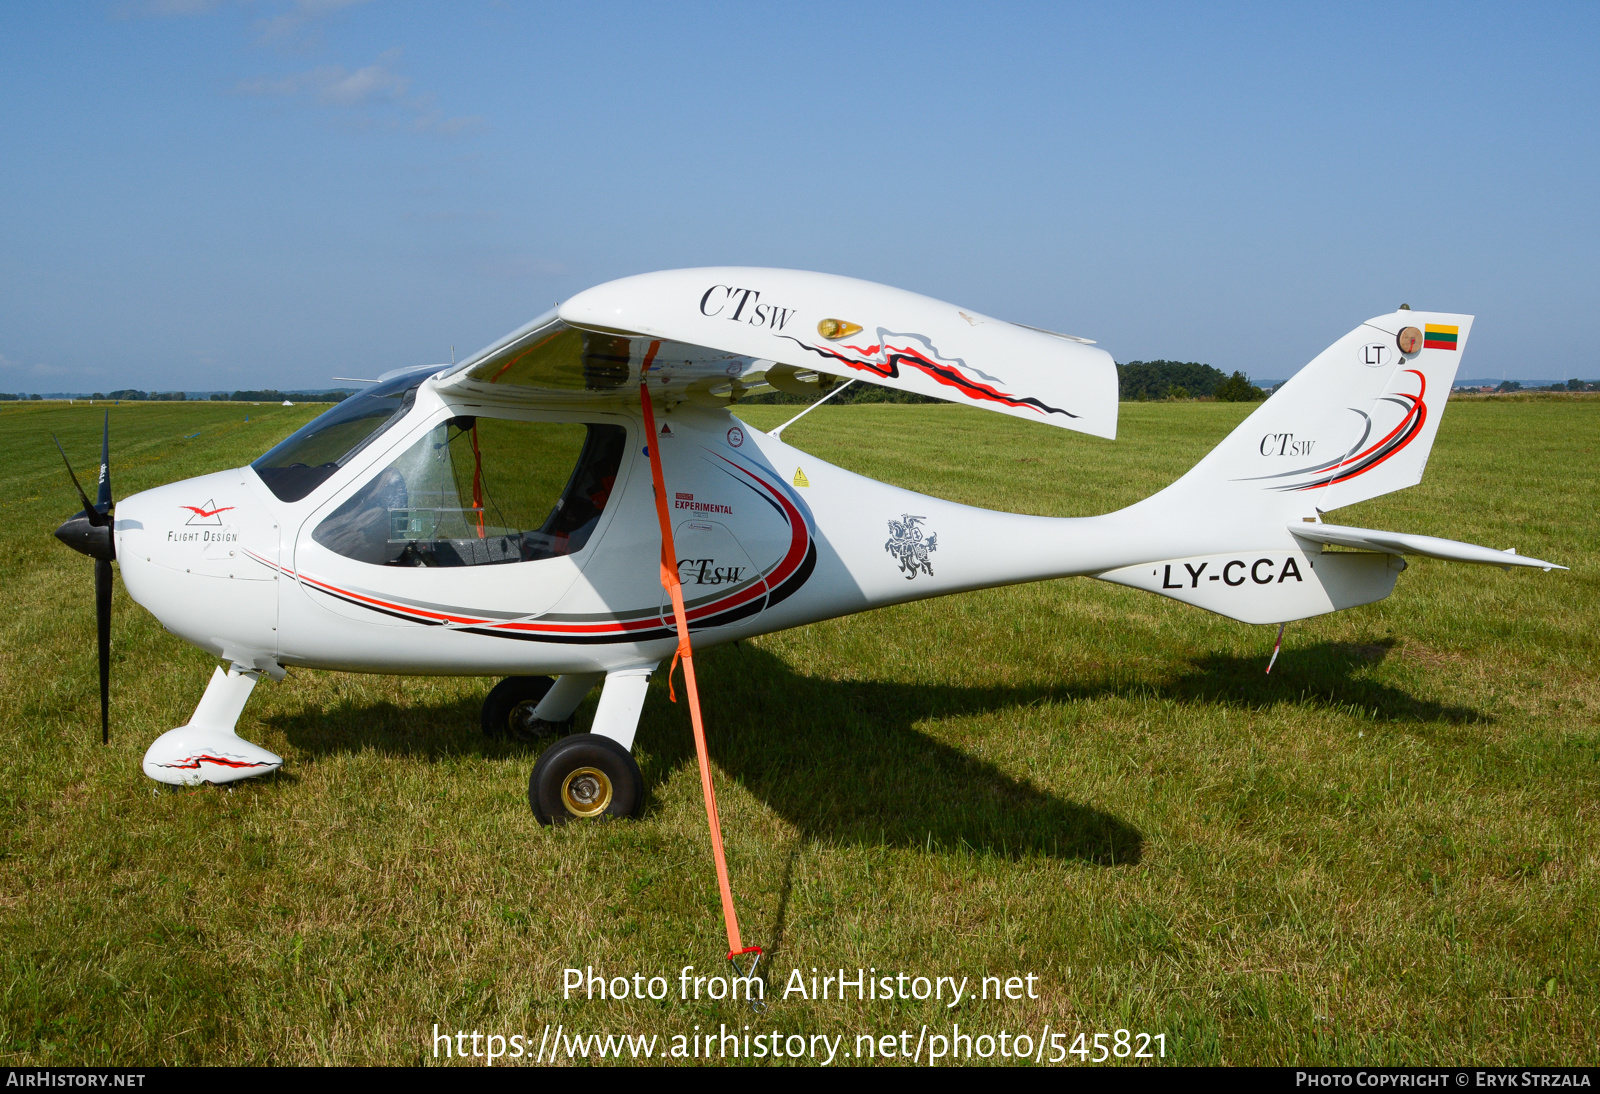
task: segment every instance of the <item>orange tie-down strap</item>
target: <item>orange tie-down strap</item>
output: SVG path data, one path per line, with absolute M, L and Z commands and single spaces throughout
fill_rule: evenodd
M 641 403 L 648 443 L 647 447 L 662 545 L 660 564 L 661 580 L 672 602 L 679 642 L 669 672 L 669 686 L 678 661 L 682 662 L 687 697 L 728 942 L 728 961 L 752 953 L 759 962 L 761 947 L 743 945 L 730 885 L 694 669 L 691 641 L 676 557 L 651 397 L 648 389 L 647 374 L 661 343 L 652 341 L 645 359 L 641 383 Z

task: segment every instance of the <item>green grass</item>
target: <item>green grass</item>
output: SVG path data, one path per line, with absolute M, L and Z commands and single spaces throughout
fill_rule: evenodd
M 1338 521 L 1468 539 L 1564 562 L 1570 575 L 1415 563 L 1386 602 L 1290 626 L 1277 669 L 1262 675 L 1274 635 L 1130 590 L 1075 579 L 948 597 L 775 634 L 698 657 L 734 884 L 747 938 L 772 948 L 775 989 L 795 966 L 970 976 L 1038 973 L 1041 1000 L 993 1003 L 776 1002 L 759 1018 L 735 1004 L 562 1001 L 561 968 L 594 964 L 610 975 L 716 969 L 723 940 L 685 711 L 654 689 L 636 749 L 651 790 L 646 816 L 636 822 L 542 830 L 523 799 L 536 750 L 483 741 L 476 717 L 489 680 L 373 677 L 304 672 L 258 687 L 238 729 L 287 759 L 280 775 L 227 788 L 157 789 L 138 772 L 148 742 L 188 718 L 213 664 L 116 592 L 112 747 L 98 744 L 91 564 L 49 536 L 75 506 L 49 432 L 92 478 L 102 409 L 41 404 L 0 408 L 0 577 L 9 593 L 0 639 L 0 1056 L 5 1064 L 425 1062 L 432 1027 L 538 1035 L 546 1022 L 582 1032 L 683 1033 L 720 1024 L 830 1035 L 938 1028 L 1165 1032 L 1169 1059 L 1184 1063 L 1596 1063 L 1600 750 L 1597 639 L 1597 400 L 1451 403 L 1422 486 L 1339 512 Z M 1250 410 L 1245 404 L 1126 404 L 1114 444 L 947 406 L 823 407 L 785 434 L 792 443 L 859 472 L 969 503 L 1058 516 L 1123 506 L 1173 480 Z M 112 409 L 117 494 L 249 461 L 319 408 L 148 403 Z M 752 407 L 749 421 L 771 427 L 796 408 Z

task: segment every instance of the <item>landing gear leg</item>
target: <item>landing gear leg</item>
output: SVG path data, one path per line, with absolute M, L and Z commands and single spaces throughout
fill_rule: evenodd
M 498 682 L 484 700 L 481 710 L 481 729 L 490 738 L 506 737 L 526 742 L 567 731 L 571 728 L 573 713 L 586 694 L 603 677 L 601 673 L 563 675 L 554 681 L 543 676 L 509 677 Z
M 541 823 L 548 825 L 601 817 L 636 817 L 644 802 L 643 777 L 630 752 L 653 666 L 607 673 L 592 732 L 564 737 L 545 750 L 531 774 L 528 795 L 531 808 Z
M 605 678 L 605 673 L 570 673 L 561 675 L 532 712 L 534 718 L 542 722 L 564 724 L 570 727 L 572 717 L 578 706 L 593 688 Z
M 216 667 L 209 684 L 188 724 L 164 733 L 153 742 L 143 758 L 142 769 L 152 780 L 175 785 L 230 782 L 270 773 L 282 766 L 282 758 L 236 735 L 234 727 L 261 673 L 233 663 L 226 672 Z

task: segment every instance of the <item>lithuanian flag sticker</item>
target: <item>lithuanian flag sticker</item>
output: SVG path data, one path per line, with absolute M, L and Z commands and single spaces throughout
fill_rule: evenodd
M 1455 351 L 1457 347 L 1459 326 L 1431 325 L 1425 325 L 1424 349 L 1441 349 Z

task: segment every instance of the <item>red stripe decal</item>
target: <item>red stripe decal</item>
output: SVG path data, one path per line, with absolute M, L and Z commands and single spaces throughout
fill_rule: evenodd
M 166 768 L 197 770 L 202 763 L 210 763 L 219 766 L 236 769 L 274 766 L 264 761 L 245 761 L 213 756 L 206 754 L 189 757 L 179 762 L 166 764 L 156 764 L 155 766 Z
M 255 560 L 328 595 L 425 624 L 471 626 L 479 633 L 508 632 L 572 637 L 614 635 L 622 639 L 635 632 L 661 629 L 665 625 L 658 613 L 632 620 L 608 620 L 591 623 L 499 622 L 481 616 L 435 611 L 351 590 L 280 565 L 247 549 L 246 554 Z M 691 622 L 717 616 L 767 594 L 796 572 L 806 557 L 810 542 L 809 529 L 803 515 L 784 491 L 743 465 L 717 454 L 729 467 L 748 478 L 774 500 L 791 527 L 791 541 L 784 557 L 762 581 L 687 612 Z

